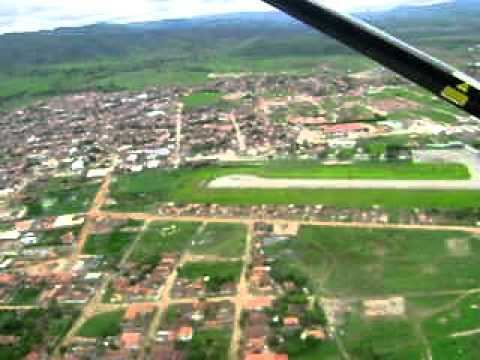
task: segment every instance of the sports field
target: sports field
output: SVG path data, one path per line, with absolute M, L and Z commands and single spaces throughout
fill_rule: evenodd
M 335 190 L 325 189 L 244 189 L 207 189 L 208 182 L 220 177 L 239 174 L 261 176 L 267 178 L 312 179 L 344 179 L 439 180 L 454 180 L 469 179 L 468 169 L 459 164 L 369 164 L 338 166 L 323 166 L 316 162 L 290 161 L 238 166 L 214 166 L 197 169 L 183 169 L 168 171 L 157 170 L 143 172 L 138 174 L 118 176 L 110 191 L 117 203 L 112 210 L 133 211 L 153 210 L 159 202 L 197 203 L 233 205 L 288 204 L 319 204 L 342 207 L 366 208 L 376 205 L 397 209 L 418 207 L 423 208 L 455 208 L 476 207 L 480 202 L 480 192 L 473 190 L 415 190 L 339 189 Z

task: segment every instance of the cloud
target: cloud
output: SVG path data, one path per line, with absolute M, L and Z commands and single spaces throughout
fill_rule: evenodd
M 0 33 L 34 31 L 42 29 L 50 29 L 67 26 L 79 26 L 101 22 L 115 22 L 119 23 L 136 22 L 165 19 L 180 18 L 204 15 L 246 11 L 268 11 L 272 9 L 259 0 L 135 0 L 131 1 L 111 0 L 16 0 L 14 1 L 1 1 L 0 6 Z M 425 3 L 439 2 L 436 0 L 323 0 L 322 2 L 340 10 L 351 10 L 381 8 L 407 3 L 421 5 Z

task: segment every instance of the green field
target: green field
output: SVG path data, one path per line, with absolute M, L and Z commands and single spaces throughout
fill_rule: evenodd
M 214 167 L 209 167 L 198 169 L 185 169 L 169 171 L 147 171 L 139 174 L 119 176 L 111 189 L 112 196 L 119 203 L 111 209 L 123 211 L 128 210 L 134 211 L 153 210 L 158 202 L 198 203 L 230 205 L 293 204 L 320 204 L 333 206 L 366 208 L 377 205 L 395 209 L 419 207 L 424 208 L 453 208 L 476 207 L 480 202 L 480 191 L 406 190 L 375 190 L 277 189 L 243 189 L 239 191 L 232 189 L 209 189 L 205 187 L 209 181 L 222 176 L 237 174 L 248 174 L 271 178 L 360 179 L 462 179 L 468 178 L 468 170 L 461 165 L 451 164 L 400 164 L 396 165 L 386 164 L 372 164 L 345 166 L 322 166 L 314 162 L 290 161 L 253 165 Z
M 185 351 L 186 355 L 185 359 L 190 360 L 201 359 L 224 360 L 230 359 L 228 355 L 229 351 L 231 335 L 231 331 L 223 329 L 219 330 L 215 328 L 210 330 L 197 330 L 194 334 L 192 342 L 178 345 L 181 350 Z
M 162 253 L 179 252 L 181 253 L 191 245 L 191 241 L 195 234 L 200 224 L 198 223 L 174 223 L 156 222 L 151 224 L 142 236 L 140 240 L 135 247 L 129 260 L 139 264 L 156 265 L 162 257 Z
M 192 245 L 190 249 L 191 253 L 206 255 L 213 255 L 227 257 L 241 257 L 245 251 L 246 227 L 241 224 L 232 224 L 228 223 L 224 224 L 210 223 L 201 232 L 193 238 L 196 245 Z
M 443 123 L 457 123 L 457 117 L 464 114 L 454 106 L 442 101 L 437 97 L 422 89 L 403 86 L 399 86 L 391 87 L 386 87 L 382 92 L 369 96 L 373 100 L 381 100 L 397 98 L 410 100 L 420 105 L 419 107 L 411 110 L 400 110 L 390 113 L 388 117 L 393 120 L 398 119 L 417 119 L 420 117 L 425 117 Z
M 480 328 L 479 323 L 480 294 L 476 291 L 480 277 L 477 264 L 480 259 L 480 237 L 460 232 L 442 232 L 434 231 L 334 228 L 303 226 L 296 238 L 266 246 L 265 255 L 276 260 L 273 265 L 272 274 L 278 281 L 294 281 L 298 284 L 304 282 L 320 296 L 351 301 L 349 309 L 340 323 L 339 338 L 352 358 L 361 360 L 380 359 L 423 359 L 427 350 L 425 343 L 431 348 L 435 359 L 453 359 L 461 351 L 465 352 L 457 359 L 477 359 L 479 334 L 474 333 L 466 337 L 450 338 L 452 334 Z M 393 294 L 405 297 L 406 313 L 402 316 L 370 318 L 364 315 L 361 299 L 380 299 Z M 318 357 L 323 354 L 322 347 L 318 347 Z M 325 358 L 336 359 L 333 353 Z M 310 359 L 306 355 L 300 358 Z
M 480 238 L 466 233 L 410 230 L 327 228 L 304 226 L 295 239 L 265 247 L 266 254 L 278 259 L 277 268 L 282 269 L 289 268 L 295 272 L 310 277 L 315 289 L 321 289 L 321 294 L 342 296 L 363 295 L 372 296 L 420 291 L 451 290 L 462 290 L 476 287 L 480 278 L 480 271 L 477 264 L 480 259 Z
M 23 287 L 21 288 L 16 290 L 10 302 L 10 304 L 15 305 L 34 305 L 37 301 L 42 291 L 42 289 L 41 288 L 33 287 Z
M 62 229 L 57 229 L 50 231 L 43 232 L 38 234 L 38 241 L 36 244 L 30 245 L 31 247 L 48 246 L 53 246 L 62 245 L 63 243 L 62 237 L 71 233 L 72 233 L 75 238 L 78 236 L 81 228 L 77 226 L 72 228 Z
M 194 281 L 207 277 L 209 277 L 209 280 L 206 285 L 209 290 L 215 292 L 219 290 L 223 284 L 237 282 L 240 276 L 242 268 L 242 263 L 238 261 L 232 262 L 221 261 L 219 262 L 202 262 L 188 263 L 178 269 L 178 277 Z
M 79 330 L 77 334 L 79 336 L 93 338 L 113 336 L 119 335 L 121 331 L 121 324 L 124 314 L 124 310 L 115 311 L 98 314 L 87 320 Z
M 413 325 L 408 319 L 402 318 L 390 318 L 368 319 L 357 313 L 352 313 L 348 319 L 343 329 L 345 333 L 340 337 L 348 352 L 353 358 L 361 360 L 380 359 L 393 359 L 397 360 L 408 359 L 414 359 L 419 360 L 423 358 L 424 352 L 423 345 Z
M 132 243 L 138 235 L 137 233 L 123 231 L 124 228 L 129 227 L 129 223 L 125 226 L 121 226 L 115 229 L 110 234 L 93 234 L 88 239 L 83 250 L 84 254 L 92 255 L 103 256 L 104 260 L 103 266 L 107 267 L 112 267 L 118 264 L 122 257 L 125 251 Z
M 99 184 L 94 182 L 87 182 L 83 179 L 77 178 L 58 179 L 50 178 L 47 184 L 34 184 L 29 186 L 26 191 L 27 198 L 24 204 L 27 208 L 29 217 L 33 217 L 54 216 L 66 214 L 81 213 L 85 212 L 89 209 L 94 198 L 99 188 Z
M 219 92 L 213 91 L 199 91 L 185 97 L 181 99 L 187 111 L 198 109 L 202 107 L 218 105 L 222 102 L 222 96 Z

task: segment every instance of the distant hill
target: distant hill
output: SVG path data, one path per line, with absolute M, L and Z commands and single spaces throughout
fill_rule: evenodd
M 245 13 L 130 24 L 98 24 L 82 27 L 18 34 L 0 35 L 0 109 L 15 106 L 30 101 L 34 98 L 88 90 L 112 91 L 138 89 L 154 85 L 191 84 L 205 82 L 210 72 L 255 71 L 309 71 L 321 64 L 337 65 L 340 71 L 355 69 L 360 70 L 372 65 L 362 57 L 331 39 L 316 32 L 285 15 L 277 12 L 263 13 Z M 464 66 L 469 60 L 466 56 L 468 47 L 480 43 L 480 7 L 475 0 L 459 0 L 455 2 L 421 7 L 400 7 L 389 11 L 359 13 L 359 17 L 458 66 Z
M 335 42 L 320 38 L 305 26 L 280 13 L 245 13 L 216 16 L 121 25 L 101 24 L 77 28 L 63 28 L 52 31 L 43 31 L 35 33 L 0 35 L 0 67 L 4 70 L 29 65 L 51 64 L 123 56 L 134 56 L 140 53 L 164 52 L 167 57 L 188 53 L 190 48 L 193 54 L 203 51 L 230 50 L 233 54 L 241 56 L 263 56 L 278 55 L 282 52 L 291 52 L 297 55 L 302 54 L 314 55 L 327 52 L 345 52 Z M 480 27 L 480 7 L 477 0 L 460 0 L 453 3 L 416 7 L 400 7 L 387 12 L 363 13 L 359 16 L 395 34 L 424 47 L 460 47 L 479 39 Z

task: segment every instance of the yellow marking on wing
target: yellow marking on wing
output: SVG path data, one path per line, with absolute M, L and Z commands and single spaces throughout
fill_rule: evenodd
M 467 83 L 465 83 L 458 85 L 457 88 L 467 94 L 468 94 L 470 87 L 471 86 Z
M 469 97 L 465 94 L 454 88 L 450 86 L 447 86 L 443 91 L 441 95 L 448 100 L 457 105 L 463 107 L 468 103 L 469 99 Z

